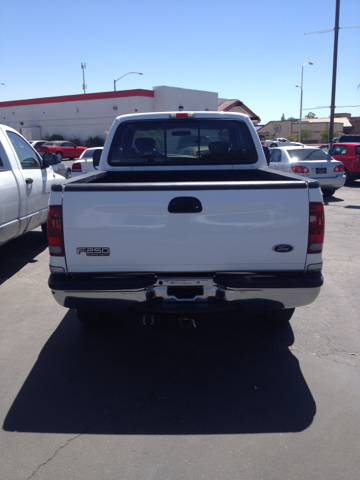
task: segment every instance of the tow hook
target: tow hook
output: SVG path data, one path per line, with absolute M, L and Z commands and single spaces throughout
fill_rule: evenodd
M 141 325 L 150 326 L 156 325 L 155 324 L 155 320 L 154 315 L 146 314 L 141 316 Z
M 196 328 L 196 325 L 195 320 L 189 317 L 180 317 L 179 319 L 180 327 L 185 329 Z

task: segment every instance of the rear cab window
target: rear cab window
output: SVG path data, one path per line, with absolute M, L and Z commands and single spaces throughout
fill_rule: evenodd
M 195 120 L 179 120 L 128 121 L 121 123 L 117 129 L 108 158 L 109 165 L 116 166 L 167 164 L 174 165 L 249 164 L 255 164 L 258 159 L 257 152 L 250 133 L 244 122 L 236 120 L 209 120 L 205 119 Z

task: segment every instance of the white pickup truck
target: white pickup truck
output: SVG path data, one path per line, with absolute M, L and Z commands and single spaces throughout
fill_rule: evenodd
M 295 308 L 312 303 L 318 296 L 323 280 L 321 272 L 324 231 L 324 208 L 318 182 L 294 174 L 280 173 L 268 167 L 262 146 L 250 119 L 242 114 L 210 112 L 170 112 L 119 116 L 113 123 L 103 150 L 94 155 L 94 165 L 99 162 L 99 170 L 53 186 L 51 190 L 48 219 L 48 235 L 50 262 L 49 286 L 56 301 L 64 307 L 76 309 L 79 320 L 87 326 L 101 323 L 109 311 L 136 312 L 145 317 L 163 313 L 172 313 L 183 316 L 199 313 L 228 311 L 261 312 L 264 319 L 281 322 L 290 320 Z
M 61 176 L 56 174 L 50 166 L 56 162 L 56 157 L 49 153 L 43 160 L 22 136 L 15 130 L 4 125 L 0 125 L 0 245 L 29 231 L 39 226 L 46 226 L 50 189 L 52 184 L 64 180 Z

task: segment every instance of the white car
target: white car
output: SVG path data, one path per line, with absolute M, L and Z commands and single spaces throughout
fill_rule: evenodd
M 272 138 L 274 139 L 265 140 L 265 146 L 273 148 L 276 147 L 299 146 L 303 146 L 303 144 L 298 142 L 292 142 L 285 138 Z
M 332 196 L 337 189 L 341 188 L 345 184 L 344 165 L 340 161 L 333 159 L 330 155 L 319 148 L 315 147 L 298 147 L 294 146 L 292 147 L 271 148 L 270 153 L 270 162 L 269 167 L 291 173 L 299 174 L 317 180 L 324 195 Z
M 103 150 L 103 147 L 97 147 L 93 148 L 89 148 L 83 152 L 77 161 L 73 163 L 72 168 L 72 176 L 77 176 L 82 175 L 86 173 L 93 172 L 95 169 L 93 165 L 93 157 L 94 151 L 99 149 Z

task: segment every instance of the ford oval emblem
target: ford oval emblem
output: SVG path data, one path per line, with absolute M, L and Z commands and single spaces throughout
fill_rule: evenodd
M 286 244 L 281 244 L 273 247 L 272 250 L 279 253 L 286 253 L 290 252 L 294 250 L 294 246 Z

